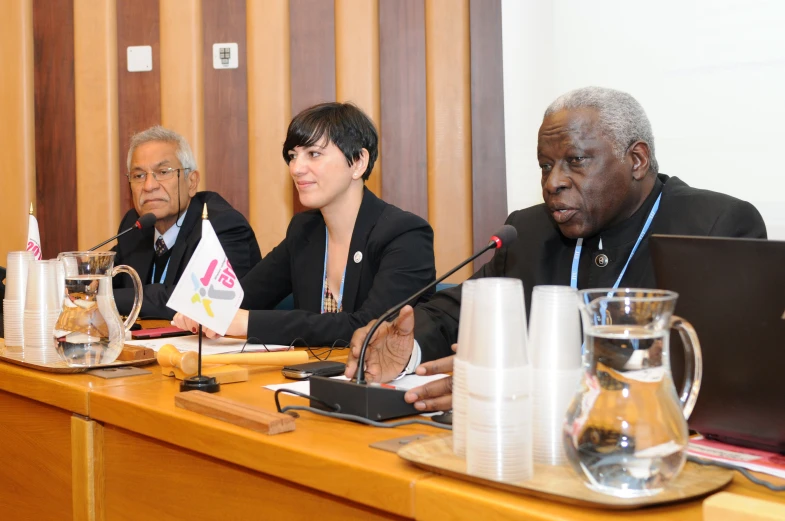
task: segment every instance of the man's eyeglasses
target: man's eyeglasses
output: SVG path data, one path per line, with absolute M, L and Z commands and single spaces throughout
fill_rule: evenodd
M 130 183 L 135 184 L 143 183 L 147 179 L 148 174 L 152 175 L 155 180 L 159 182 L 172 179 L 177 174 L 179 176 L 181 169 L 186 176 L 190 169 L 188 168 L 179 168 L 177 169 L 169 167 L 171 168 L 163 168 L 155 170 L 147 171 L 140 169 L 136 169 L 126 175 Z

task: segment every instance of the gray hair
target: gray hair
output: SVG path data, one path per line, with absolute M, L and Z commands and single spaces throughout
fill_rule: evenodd
M 621 160 L 631 144 L 637 141 L 646 142 L 649 148 L 649 171 L 657 174 L 659 169 L 655 154 L 654 138 L 650 123 L 640 103 L 627 93 L 603 87 L 585 87 L 568 92 L 556 99 L 545 111 L 545 117 L 562 110 L 569 110 L 583 108 L 592 108 L 597 110 L 599 118 L 598 124 L 602 133 L 612 141 L 615 154 Z
M 131 139 L 127 159 L 127 168 L 130 173 L 132 157 L 136 148 L 143 144 L 150 142 L 161 142 L 172 143 L 176 145 L 176 155 L 183 168 L 188 169 L 187 173 L 197 169 L 196 161 L 193 153 L 188 143 L 184 137 L 176 132 L 163 127 L 159 125 L 156 125 L 133 135 Z

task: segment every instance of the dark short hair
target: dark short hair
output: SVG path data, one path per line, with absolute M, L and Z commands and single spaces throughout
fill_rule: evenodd
M 361 157 L 361 152 L 364 147 L 368 152 L 368 165 L 361 178 L 366 181 L 370 175 L 378 155 L 378 134 L 370 118 L 356 106 L 350 103 L 331 102 L 319 104 L 306 109 L 295 116 L 288 127 L 286 139 L 283 145 L 282 153 L 285 161 L 289 165 L 290 159 L 287 153 L 297 147 L 307 147 L 321 143 L 325 137 L 339 148 L 346 158 L 350 166 Z

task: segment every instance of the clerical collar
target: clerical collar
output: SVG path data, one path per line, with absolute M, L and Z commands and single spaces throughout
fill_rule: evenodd
M 186 209 L 180 216 L 177 221 L 176 224 L 171 226 L 167 231 L 162 234 L 156 229 L 154 235 L 153 248 L 155 244 L 159 236 L 163 236 L 164 241 L 168 249 L 171 249 L 175 243 L 186 214 L 188 210 Z
M 655 178 L 655 184 L 642 205 L 633 215 L 624 221 L 590 238 L 584 239 L 584 245 L 588 248 L 597 248 L 601 239 L 603 249 L 609 249 L 621 247 L 635 242 L 643 226 L 664 186 L 662 182 L 659 178 Z

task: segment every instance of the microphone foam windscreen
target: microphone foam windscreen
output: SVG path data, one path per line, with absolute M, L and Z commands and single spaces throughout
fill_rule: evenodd
M 512 243 L 517 239 L 517 231 L 515 227 L 511 225 L 506 224 L 496 231 L 496 233 L 492 236 L 501 240 L 502 246 L 507 246 Z
M 136 225 L 140 230 L 144 230 L 154 225 L 158 218 L 152 213 L 146 213 L 137 220 Z

